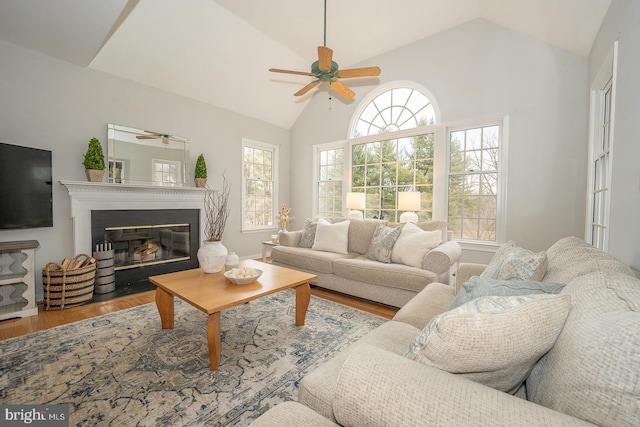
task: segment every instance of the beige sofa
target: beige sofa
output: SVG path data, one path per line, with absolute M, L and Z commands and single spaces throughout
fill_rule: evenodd
M 566 284 L 557 297 L 571 300 L 569 314 L 552 347 L 534 366 L 519 397 L 403 357 L 414 337 L 434 316 L 447 310 L 454 297 L 454 288 L 437 283 L 430 284 L 399 311 L 395 317 L 367 335 L 340 354 L 304 377 L 299 386 L 298 402 L 285 402 L 270 409 L 252 424 L 257 427 L 291 425 L 321 426 L 340 425 L 348 426 L 487 425 L 497 426 L 580 425 L 625 426 L 638 425 L 640 418 L 640 282 L 636 271 L 573 236 L 559 240 L 546 251 L 547 267 L 542 282 Z M 485 266 L 461 263 L 457 279 L 461 283 L 482 272 Z
M 397 307 L 402 307 L 427 285 L 433 282 L 453 283 L 454 277 L 461 251 L 460 245 L 452 240 L 445 221 L 429 221 L 418 223 L 418 227 L 426 231 L 440 230 L 442 236 L 440 245 L 427 252 L 420 268 L 398 263 L 386 263 L 366 258 L 376 227 L 380 224 L 389 224 L 385 221 L 373 219 L 351 219 L 348 229 L 348 254 L 343 254 L 317 250 L 298 246 L 303 235 L 303 230 L 281 232 L 279 236 L 280 245 L 273 248 L 271 254 L 273 264 L 310 273 L 319 276 L 312 284 L 331 290 Z M 334 223 L 346 220 L 342 218 L 333 220 Z

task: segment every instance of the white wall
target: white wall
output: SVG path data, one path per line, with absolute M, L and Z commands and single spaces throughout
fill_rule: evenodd
M 5 42 L 0 43 L 0 142 L 52 150 L 53 154 L 54 202 L 54 228 L 0 231 L 0 241 L 37 239 L 41 246 L 36 252 L 37 276 L 48 261 L 58 261 L 73 255 L 69 197 L 59 180 L 86 181 L 82 161 L 89 139 L 94 136 L 101 140 L 106 155 L 107 123 L 119 124 L 185 136 L 191 139 L 191 171 L 193 171 L 197 155 L 203 153 L 207 161 L 209 181 L 213 187 L 219 187 L 223 170 L 233 187 L 230 202 L 231 214 L 228 221 L 223 241 L 228 248 L 241 256 L 258 255 L 261 250 L 260 241 L 268 239 L 272 231 L 241 235 L 241 139 L 245 137 L 281 146 L 280 176 L 289 177 L 289 131 L 238 114 L 89 69 L 82 68 Z M 288 180 L 280 181 L 279 192 L 285 199 L 289 191 Z M 41 277 L 37 277 L 37 298 L 42 299 Z
M 613 0 L 594 44 L 589 60 L 589 82 L 590 86 L 604 62 L 615 41 L 618 40 L 618 64 L 615 112 L 614 137 L 612 152 L 612 172 L 609 252 L 614 256 L 637 269 L 640 269 L 640 206 L 640 135 L 638 131 L 640 112 L 640 49 L 640 2 L 636 0 Z
M 411 80 L 420 84 L 432 93 L 440 107 L 443 122 L 475 118 L 498 114 L 508 114 L 510 118 L 508 163 L 507 238 L 522 246 L 535 250 L 547 249 L 558 238 L 569 235 L 583 236 L 584 224 L 587 124 L 587 59 L 500 27 L 480 19 L 375 58 L 362 65 L 379 65 L 382 70 L 380 84 L 396 80 Z M 349 122 L 358 104 L 375 86 L 359 86 L 355 78 L 348 83 L 356 92 L 356 101 L 348 104 L 336 99 L 329 103 L 327 94 L 316 94 L 292 130 L 291 158 L 296 160 L 292 164 L 291 203 L 298 219 L 311 215 L 312 207 L 309 192 L 312 179 L 310 145 L 346 139 Z

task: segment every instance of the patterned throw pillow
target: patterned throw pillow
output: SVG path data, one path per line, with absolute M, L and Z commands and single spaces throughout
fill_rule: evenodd
M 502 280 L 524 280 L 541 281 L 546 273 L 547 263 L 547 257 L 546 252 L 535 253 L 531 251 L 516 246 L 510 241 L 503 245 L 494 255 L 486 269 L 482 273 L 479 277 Z
M 467 282 L 463 284 L 449 308 L 451 310 L 460 306 L 476 298 L 487 296 L 511 296 L 537 294 L 558 294 L 566 286 L 563 284 L 549 283 L 534 281 L 508 280 L 502 280 L 490 279 L 474 276 Z
M 370 259 L 386 263 L 390 263 L 393 246 L 398 238 L 402 229 L 402 226 L 397 226 L 393 227 L 382 224 L 378 224 L 373 235 L 366 257 Z
M 538 360 L 551 349 L 562 329 L 569 312 L 571 298 L 568 294 L 551 295 L 542 294 L 508 297 L 482 297 L 433 318 L 414 340 L 405 356 L 414 360 L 509 393 L 515 393 L 528 376 Z
M 312 248 L 315 238 L 317 226 L 317 222 L 312 219 L 308 218 L 305 220 L 303 232 L 298 246 L 304 248 Z

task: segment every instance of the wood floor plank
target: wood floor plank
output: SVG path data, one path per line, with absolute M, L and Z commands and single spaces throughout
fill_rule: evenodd
M 38 315 L 22 318 L 0 320 L 0 340 L 24 335 L 66 324 L 137 306 L 155 301 L 155 290 L 123 297 L 108 301 L 89 304 L 62 310 L 45 310 L 42 303 L 38 303 Z M 390 319 L 398 312 L 396 308 L 316 287 L 312 287 L 310 291 L 313 295 L 368 312 Z

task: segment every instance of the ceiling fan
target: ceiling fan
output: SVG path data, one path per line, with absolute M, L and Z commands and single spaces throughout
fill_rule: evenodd
M 136 138 L 139 139 L 161 139 L 163 144 L 169 144 L 171 138 L 173 137 L 171 135 L 154 132 L 145 130 L 144 132 L 151 134 L 149 135 L 137 135 Z
M 324 45 L 318 47 L 318 60 L 311 65 L 311 72 L 302 72 L 271 68 L 268 70 L 272 72 L 301 75 L 304 75 L 317 78 L 305 86 L 294 94 L 294 96 L 302 96 L 310 90 L 324 82 L 328 82 L 331 88 L 347 100 L 351 99 L 355 96 L 354 92 L 339 80 L 341 78 L 352 78 L 378 76 L 382 71 L 378 66 L 340 70 L 338 64 L 332 60 L 333 53 L 332 49 L 326 47 L 326 13 L 327 9 L 325 0 L 324 3 Z

